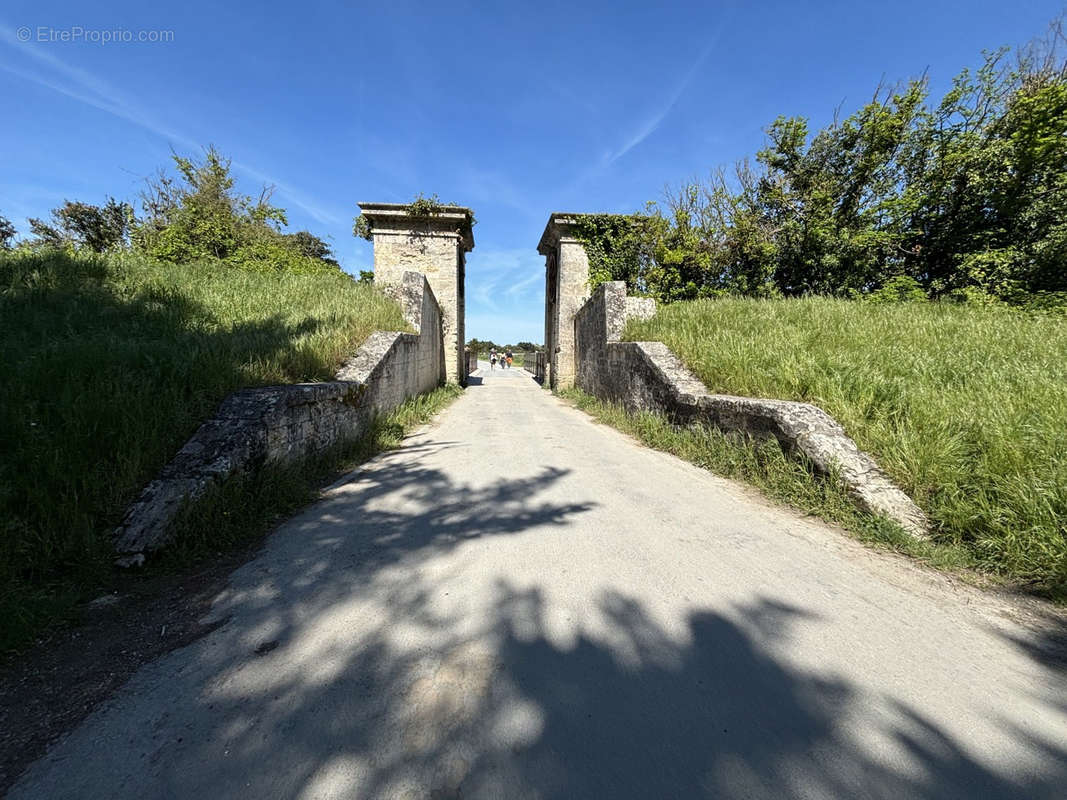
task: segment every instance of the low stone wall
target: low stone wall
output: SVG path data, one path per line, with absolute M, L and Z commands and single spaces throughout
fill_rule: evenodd
M 120 564 L 140 564 L 146 553 L 159 549 L 169 541 L 171 523 L 185 504 L 201 497 L 209 487 L 237 474 L 252 472 L 269 462 L 294 459 L 322 451 L 338 443 L 356 439 L 367 431 L 376 416 L 391 411 L 409 398 L 443 384 L 446 374 L 440 307 L 425 278 L 419 273 L 407 272 L 400 283 L 383 288 L 401 304 L 405 318 L 418 333 L 374 332 L 339 370 L 335 381 L 248 389 L 229 395 L 212 418 L 204 423 L 129 508 L 120 527 L 113 533 Z
M 869 455 L 861 451 L 841 426 L 823 410 L 807 403 L 712 394 L 662 342 L 620 342 L 627 319 L 633 316 L 649 317 L 655 313 L 654 301 L 646 298 L 627 298 L 624 282 L 603 283 L 575 316 L 576 366 L 576 385 L 583 391 L 605 401 L 619 403 L 631 411 L 646 410 L 659 412 L 682 424 L 705 423 L 727 432 L 737 432 L 758 438 L 775 437 L 787 451 L 801 452 L 824 475 L 836 468 L 839 478 L 860 507 L 892 519 L 913 535 L 924 536 L 929 527 L 925 515 L 911 499 L 890 480 Z

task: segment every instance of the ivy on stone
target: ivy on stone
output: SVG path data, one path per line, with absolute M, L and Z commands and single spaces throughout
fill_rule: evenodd
M 431 218 L 439 215 L 451 208 L 460 208 L 454 204 L 442 203 L 437 195 L 433 194 L 427 197 L 420 192 L 411 202 L 406 205 L 406 211 L 412 216 L 418 218 Z M 354 237 L 371 241 L 373 237 L 372 225 L 365 215 L 361 213 L 354 219 L 353 232 Z M 468 223 L 472 227 L 477 223 L 473 213 L 469 209 L 465 209 Z

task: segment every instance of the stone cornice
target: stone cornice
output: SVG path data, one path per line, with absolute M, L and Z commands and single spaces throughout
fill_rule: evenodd
M 408 236 L 417 231 L 420 238 L 437 239 L 447 239 L 456 240 L 459 244 L 463 237 L 459 232 L 448 227 L 438 229 L 428 228 L 424 226 L 403 226 L 399 224 L 395 226 L 375 225 L 372 233 L 393 236 Z
M 585 214 L 566 212 L 554 212 L 550 216 L 537 248 L 538 252 L 543 255 L 547 255 L 558 246 L 561 241 L 568 242 L 578 241 L 572 236 L 574 222 Z
M 429 234 L 451 233 L 458 236 L 461 247 L 466 253 L 475 247 L 471 222 L 473 215 L 469 208 L 453 205 L 440 206 L 438 211 L 430 215 L 416 215 L 412 213 L 408 204 L 362 202 L 358 204 L 363 215 L 370 223 L 372 232 L 379 231 L 386 233 L 421 232 Z

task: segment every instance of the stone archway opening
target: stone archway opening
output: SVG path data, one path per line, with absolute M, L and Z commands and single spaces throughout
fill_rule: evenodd
M 374 250 L 375 283 L 383 286 L 400 284 L 404 272 L 415 271 L 424 274 L 442 310 L 442 333 L 446 380 L 466 386 L 469 365 L 465 350 L 465 255 L 474 248 L 471 208 L 453 205 L 439 206 L 431 213 L 418 213 L 408 204 L 363 202 L 358 205 L 369 224 Z M 535 374 L 553 389 L 573 387 L 576 372 L 574 317 L 589 297 L 589 262 L 584 246 L 574 233 L 578 213 L 556 212 L 551 214 L 537 247 L 538 252 L 545 257 L 544 363 L 539 362 Z

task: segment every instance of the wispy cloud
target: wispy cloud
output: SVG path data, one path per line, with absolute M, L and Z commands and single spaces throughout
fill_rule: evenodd
M 533 293 L 532 290 L 536 287 L 542 286 L 545 280 L 543 267 L 535 273 L 530 275 L 526 278 L 512 284 L 504 292 L 510 299 L 515 300 Z
M 10 73 L 136 125 L 184 146 L 196 146 L 195 142 L 180 133 L 160 124 L 142 110 L 135 107 L 113 86 L 87 71 L 63 61 L 44 49 L 28 43 L 20 43 L 12 33 L 12 27 L 0 20 L 0 42 L 16 50 L 20 56 L 28 57 L 53 75 L 21 68 L 0 61 L 0 68 Z
M 495 300 L 494 290 L 495 284 L 487 282 L 476 283 L 472 288 L 471 295 L 472 300 L 479 305 L 485 308 L 495 311 L 499 310 Z
M 717 31 L 701 51 L 660 107 L 644 118 L 637 127 L 618 148 L 605 154 L 602 160 L 602 166 L 609 166 L 614 163 L 643 142 L 657 130 L 675 107 L 710 54 L 718 38 Z
M 39 184 L 16 184 L 8 183 L 0 187 L 0 208 L 12 222 L 18 222 L 24 230 L 30 217 L 35 215 L 40 216 L 42 208 L 56 207 L 66 199 L 61 189 Z
M 709 36 L 708 41 L 670 92 L 660 104 L 644 116 L 619 145 L 602 153 L 599 159 L 593 160 L 562 193 L 563 198 L 571 197 L 588 181 L 602 174 L 620 159 L 637 147 L 658 130 L 678 104 L 718 42 L 721 25 Z
M 27 81 L 54 91 L 76 101 L 107 113 L 166 139 L 171 146 L 178 145 L 187 150 L 197 150 L 202 144 L 187 135 L 160 122 L 150 113 L 133 102 L 108 82 L 83 69 L 67 63 L 46 50 L 28 43 L 19 42 L 13 33 L 14 27 L 0 19 L 0 42 L 35 62 L 38 69 L 30 69 L 0 61 L 0 69 Z M 322 224 L 340 224 L 341 216 L 321 207 L 299 189 L 274 179 L 253 167 L 235 160 L 232 165 L 241 172 L 261 182 L 274 185 L 289 201 Z
M 320 223 L 326 225 L 337 225 L 341 224 L 343 217 L 318 205 L 304 192 L 287 183 L 277 180 L 255 168 L 242 162 L 234 160 L 232 165 L 240 171 L 262 183 L 272 185 L 278 189 L 279 193 Z
M 521 311 L 528 305 L 542 302 L 539 286 L 544 280 L 544 260 L 530 249 L 490 249 L 472 253 L 468 261 L 466 280 L 467 294 L 474 304 L 485 310 L 498 311 L 504 306 L 516 311 Z
M 501 171 L 484 169 L 475 163 L 468 162 L 461 165 L 457 176 L 458 188 L 462 195 L 457 201 L 475 206 L 486 204 L 506 207 L 530 217 L 540 217 L 543 213 L 542 208 L 533 208 L 530 202 L 531 191 L 530 187 L 519 187 Z

